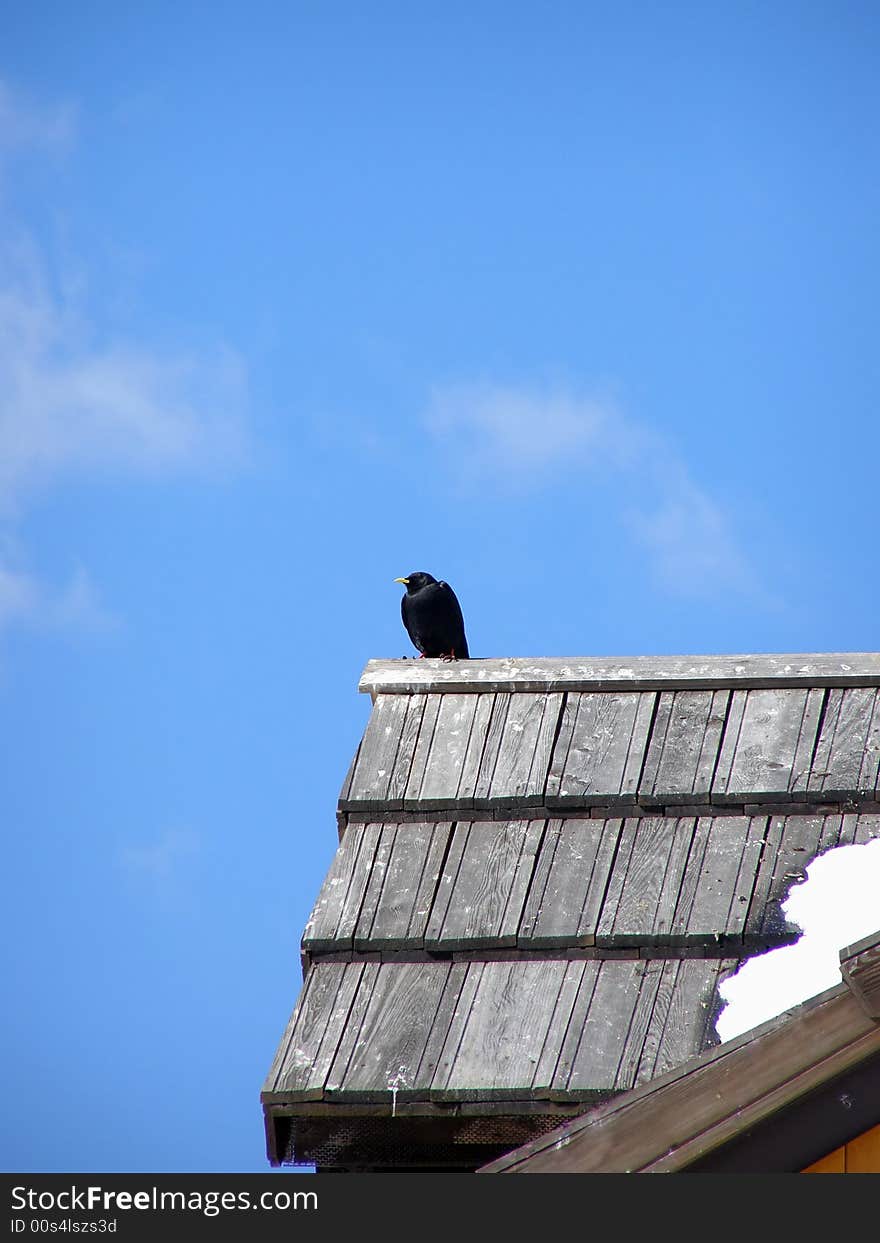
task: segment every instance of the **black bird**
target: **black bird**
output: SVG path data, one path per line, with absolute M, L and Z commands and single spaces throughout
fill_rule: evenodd
M 430 573 L 414 572 L 407 577 L 394 579 L 407 587 L 401 602 L 402 620 L 411 640 L 423 657 L 441 657 L 445 659 L 469 658 L 469 654 L 461 608 L 453 590 L 445 581 L 437 581 Z

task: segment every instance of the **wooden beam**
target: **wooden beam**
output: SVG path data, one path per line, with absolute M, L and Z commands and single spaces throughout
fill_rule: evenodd
M 676 689 L 880 686 L 880 653 L 767 654 L 546 658 L 495 658 L 445 662 L 440 659 L 369 660 L 360 679 L 359 691 L 371 694 L 423 694 L 433 692 L 467 693 L 508 691 L 527 692 Z
M 854 944 L 840 950 L 841 973 L 845 983 L 870 1017 L 880 1019 L 880 933 L 876 932 Z
M 669 1072 L 490 1164 L 482 1172 L 671 1172 L 684 1169 L 735 1136 L 755 1126 L 858 1063 L 880 1053 L 880 1025 L 870 1021 L 845 985 L 838 986 L 735 1039 L 686 1062 L 679 1070 Z

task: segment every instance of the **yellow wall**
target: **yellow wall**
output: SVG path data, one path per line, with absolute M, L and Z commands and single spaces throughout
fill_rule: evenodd
M 809 1166 L 802 1172 L 811 1173 L 880 1173 L 880 1125 L 878 1125 Z

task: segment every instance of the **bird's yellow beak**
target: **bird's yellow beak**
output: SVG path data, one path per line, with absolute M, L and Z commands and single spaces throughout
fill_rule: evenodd
M 409 578 L 395 578 L 393 581 L 404 584 L 404 585 L 408 585 L 409 581 Z

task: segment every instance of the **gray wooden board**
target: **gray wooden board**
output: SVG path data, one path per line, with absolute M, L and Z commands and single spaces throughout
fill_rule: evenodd
M 524 820 L 374 822 L 350 825 L 330 869 L 303 937 L 303 949 L 312 957 L 343 952 L 444 952 L 568 950 L 571 954 L 595 945 L 603 949 L 718 946 L 730 952 L 736 943 L 759 945 L 792 938 L 796 930 L 786 924 L 779 906 L 815 856 L 839 843 L 855 840 L 859 821 L 878 826 L 880 817 L 775 815 L 771 816 L 630 817 L 625 820 L 577 817 Z
M 349 1063 L 355 1050 L 363 1044 L 362 1030 L 367 1009 L 374 990 L 381 966 L 379 962 L 372 961 L 363 963 L 347 963 L 345 981 L 356 980 L 356 985 L 345 1023 L 336 1043 L 335 1051 L 326 1073 L 324 1086 L 326 1093 L 335 1093 L 340 1089 Z M 321 970 L 325 964 L 316 964 L 310 969 Z
M 430 696 L 410 696 L 405 717 L 401 724 L 399 741 L 389 781 L 386 797 L 386 806 L 390 809 L 398 809 L 403 807 L 417 745 L 422 732 L 422 726 Z
M 443 1094 L 466 1100 L 474 1094 L 495 1096 L 507 1092 L 519 1095 L 530 1090 L 569 964 L 564 961 L 492 962 L 484 964 L 462 1036 L 442 1087 Z
M 313 951 L 340 949 L 338 934 L 340 917 L 348 892 L 366 825 L 359 824 L 350 826 L 339 843 L 303 933 L 302 942 L 303 948 Z
M 618 945 L 658 943 L 669 939 L 676 901 L 687 865 L 694 828 L 693 819 L 669 820 L 657 817 L 628 818 L 625 822 L 596 933 L 596 944 Z
M 511 696 L 506 694 L 494 696 L 488 722 L 479 765 L 473 787 L 472 799 L 474 808 L 483 808 L 489 805 L 489 793 L 496 764 L 500 753 Z
M 643 776 L 640 782 L 639 795 L 641 801 L 668 803 L 679 799 L 683 802 L 708 802 L 723 727 L 730 696 L 729 690 L 700 690 L 666 692 L 659 695 L 656 718 L 651 733 Z
M 424 1087 L 417 1082 L 417 1074 L 439 1006 L 451 964 L 418 962 L 383 965 L 379 969 L 364 1016 L 362 1030 L 339 1083 L 339 1089 L 365 1098 L 386 1098 L 391 1095 L 404 1097 Z
M 487 692 L 516 690 L 555 691 L 692 688 L 696 685 L 717 688 L 745 686 L 825 686 L 880 685 L 880 653 L 860 653 L 743 654 L 542 658 L 498 658 L 445 662 L 438 660 L 370 660 L 362 675 L 358 689 L 374 696 L 384 693 L 429 693 L 436 690 Z
M 732 698 L 712 791 L 715 801 L 742 801 L 770 795 L 782 800 L 789 799 L 794 785 L 808 769 L 814 748 L 823 698 L 823 691 L 791 688 L 735 691 Z
M 651 1032 L 646 1037 L 643 1056 L 636 1073 L 634 1082 L 642 1082 L 672 1069 L 719 1041 L 714 1029 L 714 1018 L 718 1008 L 718 988 L 720 981 L 739 966 L 737 959 L 710 960 L 690 958 L 664 963 L 664 978 L 658 991 L 658 1003 L 655 1007 Z
M 420 792 L 428 756 L 431 749 L 442 697 L 437 694 L 431 694 L 426 696 L 418 734 L 408 765 L 408 773 L 403 795 L 403 807 L 408 810 L 420 811 Z
M 355 948 L 362 950 L 419 947 L 424 945 L 424 932 L 451 826 L 448 822 L 408 822 L 385 825 L 373 872 L 361 910 L 355 935 Z M 383 842 L 388 844 L 388 850 L 383 850 Z
M 482 961 L 452 964 L 452 972 L 459 973 L 455 980 L 456 988 L 447 989 L 438 1008 L 436 1031 L 432 1032 L 427 1043 L 422 1065 L 422 1082 L 428 1087 L 430 1096 L 442 1099 L 449 1076 L 470 1019 L 471 1010 L 482 976 L 487 964 Z
M 665 961 L 661 959 L 650 959 L 642 962 L 639 974 L 639 990 L 632 1016 L 624 1038 L 617 1072 L 616 1083 L 617 1090 L 626 1090 L 634 1084 L 639 1064 L 642 1058 L 648 1033 L 653 1023 L 657 996 Z
M 581 1030 L 577 1048 L 566 1083 L 555 1084 L 569 1091 L 598 1090 L 613 1090 L 618 1081 L 618 1072 L 626 1037 L 639 995 L 645 964 L 637 960 L 600 961 L 598 975 L 590 1006 Z
M 542 803 L 550 756 L 550 752 L 562 707 L 562 696 L 511 693 L 497 756 L 486 797 L 493 801 L 515 800 L 518 805 Z
M 812 765 L 803 784 L 812 793 L 819 793 L 826 797 L 843 797 L 856 791 L 864 796 L 873 795 L 876 788 L 880 761 L 880 713 L 877 689 L 860 687 L 847 689 L 832 689 L 827 692 L 827 705 Z
M 371 823 L 349 825 L 339 846 L 303 939 L 303 948 L 311 953 L 342 949 L 353 944 L 354 933 L 361 911 L 364 895 L 372 873 L 375 854 L 383 825 Z
M 477 822 L 456 825 L 455 836 L 464 839 L 460 859 L 456 860 L 451 850 L 448 862 L 457 864 L 455 882 L 449 885 L 443 901 L 442 921 L 431 919 L 425 947 L 449 949 L 511 946 L 515 944 L 522 907 L 533 870 L 537 844 L 543 828 L 543 821 Z
M 568 696 L 547 779 L 546 796 L 549 805 L 574 800 L 598 802 L 607 797 L 626 797 L 634 801 L 643 762 L 654 701 L 654 693 L 581 694 Z
M 395 823 L 383 823 L 358 915 L 353 940 L 355 950 L 370 950 L 370 931 L 382 891 L 386 883 L 387 873 L 397 828 Z
M 339 800 L 340 805 L 344 804 L 348 801 L 352 780 L 356 767 L 359 756 L 362 743 L 360 741 L 349 765 L 340 791 Z M 420 701 L 423 698 L 419 697 Z
M 476 790 L 485 748 L 488 740 L 496 697 L 494 694 L 478 694 L 474 696 L 475 702 L 473 722 L 460 771 L 457 798 L 457 806 L 464 810 L 469 810 L 474 807 Z
M 328 963 L 311 969 L 307 976 L 298 1002 L 266 1083 L 266 1092 L 294 1094 L 303 1099 L 315 1099 L 322 1095 L 327 1074 L 347 1025 L 352 1001 L 364 969 L 362 964 Z
M 765 825 L 763 818 L 729 817 L 709 818 L 708 830 L 698 872 L 692 883 L 692 889 L 681 908 L 677 910 L 672 922 L 683 943 L 693 939 L 717 941 L 742 937 L 764 842 L 763 833 Z
M 560 692 L 543 696 L 544 710 L 540 725 L 536 734 L 530 770 L 524 787 L 520 796 L 529 804 L 542 803 L 544 800 L 554 744 L 560 725 L 566 696 Z
M 418 803 L 425 809 L 434 808 L 440 809 L 456 806 L 461 774 L 466 755 L 477 704 L 477 696 L 449 694 L 442 695 L 430 748 L 425 763 Z
M 653 962 L 659 970 L 651 1019 L 646 1030 L 637 1064 L 632 1072 L 634 1085 L 651 1078 L 657 1073 L 655 1069 L 674 994 L 680 960 L 658 959 Z
M 532 1080 L 532 1087 L 543 1095 L 551 1095 L 563 1046 L 580 992 L 584 973 L 584 962 L 570 962 L 566 967 L 552 1014 L 548 1024 L 543 1046 L 537 1062 Z
M 622 824 L 620 819 L 605 820 L 573 818 L 548 822 L 532 884 L 527 898 L 519 931 L 518 944 L 531 948 L 592 945 Z
M 826 819 L 822 816 L 770 816 L 766 831 L 766 845 L 761 859 L 745 928 L 746 938 L 758 938 L 787 931 L 792 937 L 798 933 L 797 928 L 787 923 L 781 908 L 792 885 L 802 881 L 807 866 L 818 854 Z
M 855 844 L 865 844 L 880 837 L 880 815 L 862 815 L 857 818 L 857 822 L 854 840 Z
M 423 869 L 416 892 L 415 900 L 404 939 L 408 943 L 423 946 L 425 942 L 428 922 L 439 885 L 441 872 L 453 829 L 452 822 L 434 822 Z M 391 940 L 391 933 L 387 930 L 386 934 Z
M 792 802 L 870 800 L 880 797 L 880 696 L 875 687 L 808 688 L 787 687 L 650 691 L 462 693 L 379 694 L 339 802 L 342 812 L 492 810 L 612 805 L 641 802 L 646 809 L 714 803 L 728 806 Z
M 345 806 L 369 808 L 386 805 L 391 776 L 409 703 L 409 696 L 379 695 L 375 702 L 363 737 L 349 788 Z

